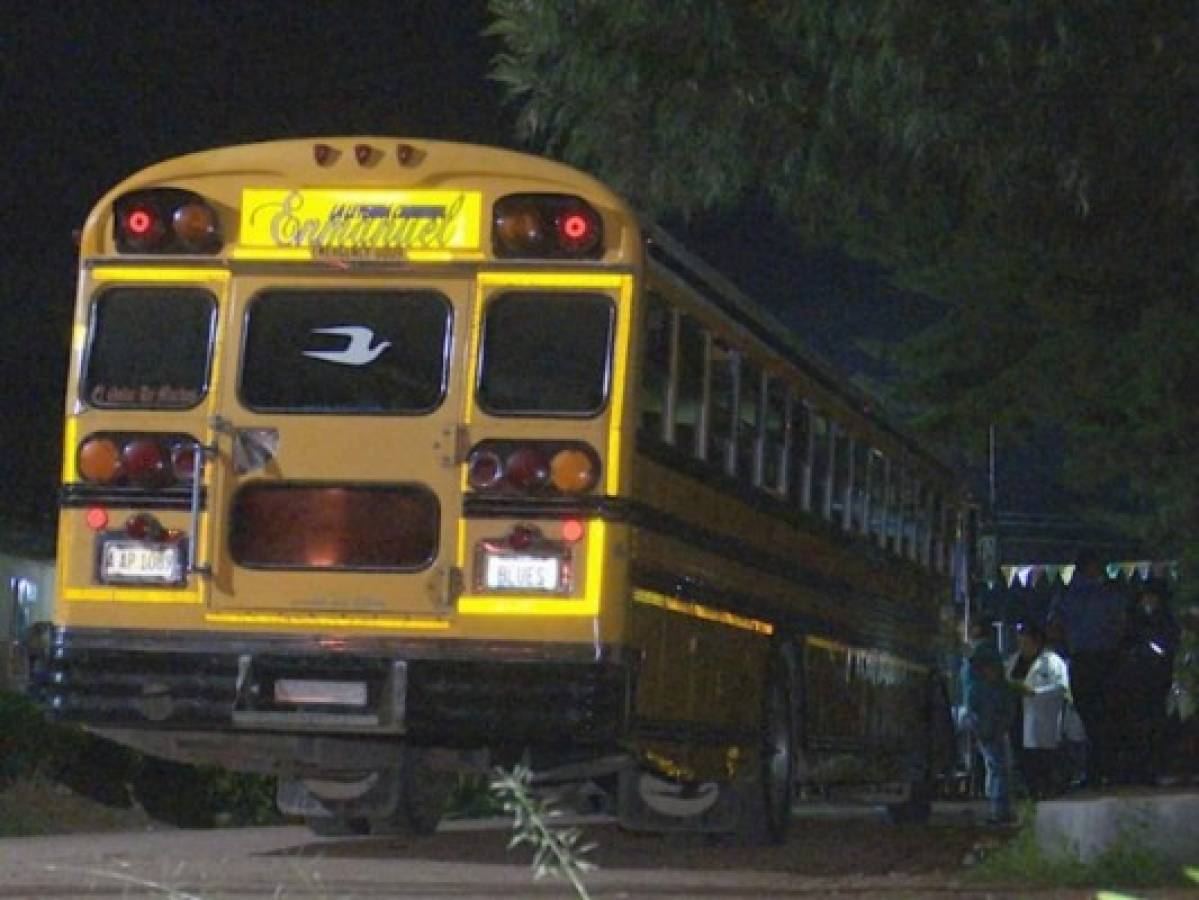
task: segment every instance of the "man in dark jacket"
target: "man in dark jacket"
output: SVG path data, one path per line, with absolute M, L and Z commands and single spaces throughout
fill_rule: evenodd
M 987 823 L 999 825 L 1013 823 L 1015 819 L 1011 810 L 1010 785 L 1012 761 L 1009 733 L 1016 714 L 1016 696 L 1005 679 L 1004 662 L 993 639 L 977 626 L 972 633 L 962 672 L 963 695 L 967 726 L 973 733 L 986 768 L 986 795 L 989 801 L 990 812 Z
M 1133 783 L 1153 784 L 1161 773 L 1167 723 L 1167 699 L 1173 683 L 1174 662 L 1181 634 L 1180 626 L 1166 602 L 1166 586 L 1152 579 L 1140 588 L 1130 616 L 1124 656 L 1119 671 L 1117 693 L 1127 714 L 1118 738 L 1120 774 L 1122 780 Z
M 1088 741 L 1086 782 L 1092 783 L 1110 780 L 1115 776 L 1114 745 L 1121 724 L 1116 721 L 1119 710 L 1106 699 L 1116 691 L 1115 679 L 1126 629 L 1127 600 L 1118 589 L 1107 582 L 1099 556 L 1091 551 L 1083 551 L 1078 557 L 1074 574 L 1067 591 L 1058 597 L 1050 612 L 1049 623 L 1063 635 L 1069 658 L 1071 688 L 1076 708 L 1083 722 Z

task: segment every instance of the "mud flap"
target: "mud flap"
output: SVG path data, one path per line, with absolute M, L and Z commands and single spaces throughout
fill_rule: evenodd
M 663 778 L 633 766 L 621 770 L 618 780 L 617 814 L 620 825 L 627 830 L 653 832 L 728 833 L 734 831 L 742 818 L 744 795 L 734 784 L 718 782 L 682 782 Z
M 358 818 L 383 818 L 393 815 L 399 805 L 401 785 L 400 774 L 397 769 L 386 769 L 370 773 L 360 778 L 343 780 L 282 777 L 277 780 L 276 803 L 281 813 L 288 816 L 311 818 L 334 818 L 347 820 Z

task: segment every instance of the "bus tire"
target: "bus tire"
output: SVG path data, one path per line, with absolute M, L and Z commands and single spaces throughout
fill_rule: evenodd
M 909 797 L 905 802 L 886 805 L 887 819 L 893 824 L 927 824 L 931 816 L 937 774 L 945 768 L 945 734 L 947 721 L 952 735 L 948 699 L 943 681 L 935 673 L 930 676 L 925 688 L 924 726 L 919 734 L 908 764 L 909 776 Z
M 784 648 L 773 655 L 764 691 L 759 746 L 748 777 L 741 784 L 742 807 L 738 831 L 741 838 L 752 844 L 780 844 L 784 841 L 791 822 L 797 755 L 795 717 L 793 698 L 796 688 L 796 669 L 793 656 Z
M 431 769 L 425 761 L 424 754 L 420 748 L 405 748 L 399 773 L 399 794 L 395 810 L 390 816 L 372 821 L 372 833 L 427 835 L 435 833 L 444 815 L 456 782 L 455 776 L 449 773 Z

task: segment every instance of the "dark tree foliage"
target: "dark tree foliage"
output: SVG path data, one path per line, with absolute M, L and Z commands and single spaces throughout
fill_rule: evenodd
M 1062 451 L 1075 485 L 1134 525 L 1164 553 L 1199 553 L 1199 452 L 1199 241 L 1199 3 L 1130 3 L 1117 0 L 984 0 L 967 6 L 945 0 L 560 0 L 491 0 L 494 32 L 505 44 L 492 69 L 516 106 L 521 139 L 600 175 L 653 215 L 704 216 L 765 195 L 806 246 L 830 245 L 885 267 L 898 285 L 945 301 L 946 316 L 897 350 L 903 400 L 920 426 L 943 438 L 986 433 L 986 424 L 1055 423 L 1067 437 Z

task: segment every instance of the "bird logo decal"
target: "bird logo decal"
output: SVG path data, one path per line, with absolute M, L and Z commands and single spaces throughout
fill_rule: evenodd
M 376 336 L 370 328 L 354 325 L 346 325 L 312 329 L 312 335 L 338 335 L 348 338 L 348 343 L 342 350 L 305 350 L 302 355 L 342 365 L 357 366 L 364 366 L 373 362 L 392 345 L 390 341 L 382 341 L 372 346 Z

